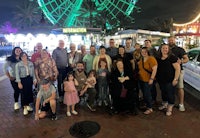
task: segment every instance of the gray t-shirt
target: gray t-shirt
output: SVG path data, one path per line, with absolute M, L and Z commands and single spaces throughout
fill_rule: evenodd
M 37 99 L 38 98 L 45 100 L 52 96 L 52 93 L 55 93 L 56 91 L 55 87 L 52 85 L 51 84 L 49 88 L 46 92 L 43 88 L 40 89 L 37 95 Z

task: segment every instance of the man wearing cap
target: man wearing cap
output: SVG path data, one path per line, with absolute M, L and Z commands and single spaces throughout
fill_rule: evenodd
M 55 87 L 51 84 L 50 84 L 49 80 L 45 79 L 41 81 L 41 87 L 37 95 L 36 103 L 35 108 L 36 112 L 35 110 L 35 120 L 39 120 L 41 118 L 45 118 L 43 117 L 47 116 L 47 112 L 51 109 L 52 116 L 51 114 L 52 121 L 53 120 L 57 120 L 56 111 L 56 91 Z M 41 108 L 39 112 L 40 104 L 41 103 L 42 103 Z

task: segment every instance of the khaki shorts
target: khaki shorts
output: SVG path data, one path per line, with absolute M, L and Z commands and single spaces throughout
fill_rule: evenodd
M 184 83 L 183 78 L 184 74 L 184 70 L 181 70 L 180 74 L 177 85 L 176 87 L 179 88 L 184 88 Z

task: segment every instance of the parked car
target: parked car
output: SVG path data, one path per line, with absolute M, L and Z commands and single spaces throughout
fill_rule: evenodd
M 184 77 L 184 81 L 199 91 L 200 91 L 200 47 L 198 48 L 194 48 L 188 51 L 188 55 L 189 61 L 185 64 L 183 65 L 185 73 Z

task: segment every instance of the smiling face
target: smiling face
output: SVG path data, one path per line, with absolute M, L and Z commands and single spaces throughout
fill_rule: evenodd
M 15 54 L 16 56 L 20 56 L 20 55 L 22 51 L 20 48 L 16 48 L 15 50 Z
M 20 57 L 22 61 L 27 61 L 28 57 L 26 53 L 25 54 L 24 52 L 20 54 Z
M 48 58 L 49 56 L 47 51 L 46 50 L 42 50 L 41 53 L 41 58 L 44 59 Z
M 124 55 L 125 51 L 126 50 L 122 47 L 118 47 L 120 48 L 118 50 L 120 55 Z
M 146 49 L 142 49 L 141 51 L 141 55 L 144 57 L 148 56 L 148 53 Z
M 166 43 L 165 45 L 162 45 L 161 49 L 161 53 L 164 54 L 168 54 L 169 52 L 169 47 Z
M 116 65 L 118 69 L 119 70 L 123 70 L 124 69 L 124 65 L 122 61 L 117 61 Z

